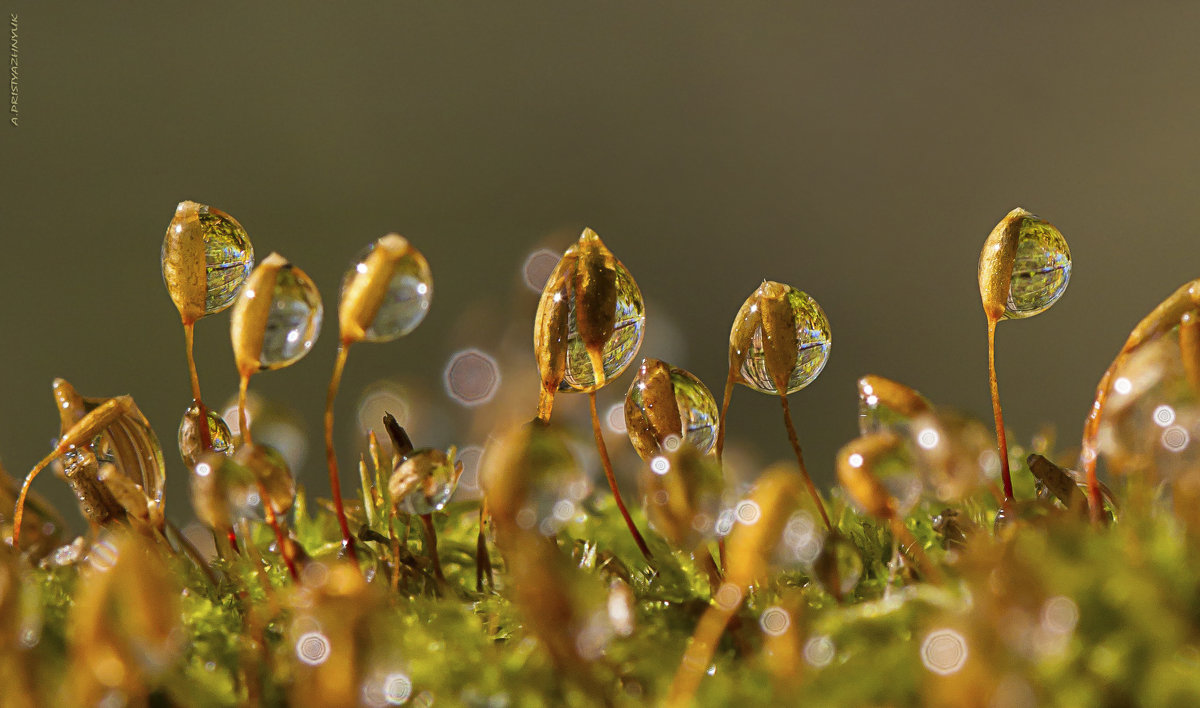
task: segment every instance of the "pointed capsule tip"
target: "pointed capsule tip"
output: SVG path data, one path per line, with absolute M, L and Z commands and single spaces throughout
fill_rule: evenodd
M 281 268 L 289 265 L 289 260 L 277 252 L 272 252 L 267 258 L 262 261 L 261 265 L 270 267 Z
M 595 241 L 600 241 L 600 237 L 595 231 L 586 226 L 583 230 L 579 239 L 580 242 Z
M 401 255 L 408 250 L 409 246 L 407 239 L 396 233 L 390 233 L 377 240 L 377 246 L 397 256 Z
M 1031 216 L 1032 214 L 1028 211 L 1022 207 L 1018 206 L 1009 212 L 1008 217 L 1012 217 Z

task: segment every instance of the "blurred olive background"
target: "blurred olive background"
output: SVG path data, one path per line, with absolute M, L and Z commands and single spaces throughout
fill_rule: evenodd
M 763 277 L 787 282 L 815 296 L 831 318 L 832 358 L 820 378 L 791 401 L 813 474 L 829 481 L 834 453 L 856 430 L 855 379 L 866 372 L 894 378 L 989 421 L 985 328 L 975 277 L 979 248 L 994 223 L 1019 204 L 1050 220 L 1066 234 L 1075 260 L 1071 284 L 1060 304 L 1032 320 L 1002 323 L 998 336 L 1000 390 L 1015 441 L 1028 440 L 1044 422 L 1057 425 L 1064 448 L 1075 444 L 1097 379 L 1135 322 L 1179 284 L 1200 274 L 1197 220 L 1200 5 L 983 6 L 975 3 L 718 4 L 702 3 L 326 3 L 187 6 L 10 2 L 3 9 L 19 14 L 20 126 L 0 128 L 0 332 L 0 454 L 12 474 L 22 474 L 48 450 L 58 425 L 49 382 L 62 375 L 88 396 L 132 393 L 163 441 L 172 476 L 171 514 L 189 516 L 174 438 L 189 397 L 181 327 L 160 275 L 160 242 L 177 201 L 190 198 L 229 211 L 248 229 L 259 259 L 278 250 L 308 272 L 323 291 L 327 323 L 311 355 L 289 369 L 255 376 L 251 389 L 295 410 L 311 445 L 301 478 L 325 496 L 320 418 L 335 346 L 337 289 L 342 273 L 361 246 L 390 230 L 405 234 L 425 253 L 435 272 L 434 306 L 420 329 L 397 343 L 354 347 L 337 409 L 343 475 L 350 481 L 361 437 L 357 407 L 382 378 L 400 388 L 418 444 L 482 444 L 490 425 L 532 417 L 535 390 L 531 335 L 536 295 L 522 283 L 522 266 L 531 250 L 565 247 L 584 225 L 596 229 L 637 278 L 649 306 L 644 354 L 691 369 L 720 397 L 730 319 Z M 789 457 L 777 400 L 739 387 L 733 400 L 731 432 L 754 465 Z M 468 411 L 443 389 L 443 369 L 454 351 L 476 346 L 499 360 L 503 384 L 493 402 Z M 204 396 L 215 408 L 236 390 L 226 313 L 199 322 L 196 348 Z M 630 373 L 600 393 L 605 408 L 621 401 Z M 64 485 L 48 476 L 35 487 L 56 500 L 70 498 Z M 576 400 L 563 409 L 586 441 L 584 409 Z M 635 461 L 615 437 L 626 475 Z

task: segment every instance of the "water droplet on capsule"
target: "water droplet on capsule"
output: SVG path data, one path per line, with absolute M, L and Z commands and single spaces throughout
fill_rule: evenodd
M 404 255 L 395 261 L 391 277 L 382 300 L 369 326 L 364 331 L 366 341 L 379 342 L 391 341 L 412 332 L 422 321 L 429 310 L 433 294 L 433 283 L 431 270 L 424 256 L 416 249 L 408 245 Z M 347 272 L 342 281 L 343 294 L 347 284 L 357 273 L 367 273 L 367 259 L 378 245 L 378 240 L 367 246 L 356 257 L 354 266 Z
M 602 350 L 603 368 L 606 382 L 619 375 L 632 363 L 640 346 L 644 334 L 645 308 L 640 290 L 630 273 L 621 262 L 613 258 L 616 275 L 615 319 L 612 332 Z M 579 331 L 576 319 L 576 298 L 569 295 L 565 287 L 563 293 L 568 303 L 567 346 L 566 365 L 563 382 L 558 386 L 560 391 L 577 391 L 586 392 L 595 389 L 596 382 L 591 360 Z
M 411 514 L 424 515 L 441 510 L 453 495 L 459 475 L 451 456 L 441 450 L 423 449 L 412 452 L 399 463 L 389 481 L 389 491 L 394 502 L 398 504 L 401 511 Z
M 788 378 L 788 387 L 786 393 L 793 393 L 805 387 L 814 381 L 828 361 L 831 345 L 831 334 L 828 319 L 819 304 L 810 295 L 784 284 L 772 284 L 783 289 L 782 295 L 790 308 L 797 338 L 797 358 Z M 777 390 L 767 365 L 767 337 L 761 322 L 750 333 L 750 339 L 739 374 L 740 383 L 764 393 L 776 394 Z M 748 308 L 744 306 L 738 317 L 759 316 L 757 308 L 753 305 Z M 750 298 L 756 299 L 757 293 Z
M 1009 293 L 1004 315 L 1008 319 L 1026 318 L 1043 312 L 1060 299 L 1067 287 L 1071 271 L 1071 257 L 1067 242 L 1059 230 L 1047 222 L 1031 214 L 1025 214 L 1020 225 L 1015 257 L 1011 274 Z
M 194 404 L 187 409 L 182 419 L 178 433 L 178 444 L 181 456 L 187 468 L 192 469 L 201 454 L 207 450 L 231 456 L 233 451 L 232 434 L 224 419 L 213 410 L 205 408 L 210 444 L 206 449 L 203 445 L 202 431 L 200 427 L 200 406 Z
M 177 206 L 176 213 L 168 228 L 168 238 L 164 241 L 162 256 L 164 276 L 170 290 L 171 284 L 169 274 L 171 267 L 168 263 L 172 232 L 180 233 L 187 228 L 199 228 L 204 247 L 206 292 L 203 315 L 210 315 L 223 311 L 233 303 L 243 282 L 254 266 L 253 247 L 244 228 L 229 214 L 209 206 L 185 200 Z
M 677 449 L 680 440 L 706 455 L 714 446 L 717 432 L 718 418 L 717 404 L 708 388 L 690 372 L 654 359 L 644 359 L 627 393 L 624 415 L 624 425 L 637 452 L 645 460 L 659 454 L 674 441 Z
M 300 269 L 289 264 L 279 269 L 271 292 L 254 294 L 247 292 L 244 296 L 258 297 L 266 295 L 272 298 L 262 338 L 262 348 L 259 356 L 260 370 L 271 370 L 286 367 L 304 357 L 311 349 L 319 334 L 323 313 L 323 307 L 319 293 L 311 278 Z

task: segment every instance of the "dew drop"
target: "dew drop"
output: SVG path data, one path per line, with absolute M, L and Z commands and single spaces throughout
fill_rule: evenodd
M 204 244 L 206 289 L 204 315 L 211 315 L 222 311 L 232 305 L 245 279 L 252 270 L 254 263 L 253 247 L 244 228 L 229 214 L 206 205 L 185 201 L 178 205 L 175 216 L 168 228 L 168 238 L 164 242 L 162 253 L 163 271 L 169 290 L 172 286 L 169 274 L 173 267 L 168 263 L 171 231 L 180 232 L 184 229 L 198 227 Z
M 259 360 L 261 369 L 266 370 L 283 368 L 297 361 L 307 354 L 315 342 L 319 333 L 323 314 L 323 308 L 319 293 L 311 278 L 300 269 L 289 264 L 279 269 L 271 296 L 272 300 L 265 326 Z
M 606 382 L 619 375 L 632 363 L 644 336 L 645 308 L 641 292 L 629 271 L 620 261 L 612 257 L 612 267 L 615 272 L 615 315 L 612 332 L 602 350 L 603 369 Z M 576 313 L 577 302 L 567 278 L 559 294 L 568 304 L 566 367 L 563 380 L 559 386 L 559 391 L 577 391 L 586 392 L 595 390 L 596 384 L 592 363 L 578 328 Z
M 178 444 L 181 456 L 187 468 L 193 468 L 201 454 L 207 450 L 231 456 L 233 450 L 231 432 L 223 418 L 211 409 L 205 409 L 207 421 L 210 444 L 206 449 L 203 445 L 200 424 L 200 406 L 194 404 L 187 409 L 182 419 L 178 433 Z
M 280 452 L 271 446 L 256 443 L 251 445 L 244 445 L 237 449 L 233 457 L 236 462 L 246 468 L 265 493 L 269 502 L 276 513 L 284 513 L 291 508 L 296 496 L 296 486 L 288 464 Z
M 797 337 L 797 359 L 789 375 L 787 393 L 792 393 L 804 388 L 815 380 L 827 363 L 831 346 L 831 334 L 828 319 L 819 304 L 810 295 L 786 285 L 777 284 L 784 289 L 782 296 L 790 307 Z M 777 390 L 767 366 L 767 349 L 769 342 L 760 321 L 750 334 L 750 340 L 740 372 L 740 382 L 763 393 L 776 394 Z M 738 317 L 759 315 L 757 309 L 744 307 Z
M 1024 217 L 1020 226 L 1017 247 L 1011 275 L 1009 293 L 1004 316 L 1010 319 L 1030 317 L 1046 310 L 1061 298 L 1068 284 L 1071 271 L 1071 255 L 1065 239 L 1055 226 L 1030 214 Z
M 639 455 L 645 460 L 656 455 L 662 450 L 672 451 L 671 442 L 677 448 L 681 440 L 706 455 L 715 445 L 718 421 L 717 405 L 709 389 L 696 377 L 686 370 L 652 359 L 644 359 L 627 393 L 624 425 Z
M 412 452 L 398 465 L 389 482 L 389 491 L 393 500 L 399 504 L 400 510 L 410 514 L 425 515 L 442 509 L 453 494 L 458 477 L 453 460 L 443 451 L 434 449 L 424 449 Z
M 431 269 L 423 255 L 414 248 L 409 247 L 404 255 L 394 262 L 392 275 L 388 283 L 383 299 L 370 324 L 364 331 L 366 340 L 374 342 L 385 342 L 394 340 L 411 332 L 421 323 L 429 310 L 433 294 L 433 285 Z M 342 283 L 343 294 L 347 284 L 357 273 L 367 273 L 367 258 L 378 245 L 376 240 L 359 253 L 352 268 L 346 273 Z

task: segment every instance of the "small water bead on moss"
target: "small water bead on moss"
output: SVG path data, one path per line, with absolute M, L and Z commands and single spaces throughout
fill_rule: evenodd
M 828 319 L 819 304 L 811 296 L 786 284 L 765 281 L 745 303 L 735 320 L 734 332 L 748 337 L 748 341 L 736 343 L 736 356 L 743 360 L 739 372 L 739 382 L 762 393 L 779 393 L 768 366 L 769 335 L 764 331 L 760 302 L 763 298 L 780 299 L 790 311 L 796 338 L 796 358 L 787 378 L 786 394 L 799 391 L 814 381 L 827 363 L 832 341 Z
M 1071 255 L 1065 239 L 1057 228 L 1031 214 L 1026 214 L 1022 218 L 1010 281 L 1009 293 L 1005 309 L 1005 317 L 1011 319 L 1030 317 L 1046 310 L 1061 298 L 1068 284 L 1071 271 Z
M 233 303 L 243 282 L 254 266 L 253 247 L 244 228 L 229 214 L 206 205 L 185 201 L 178 204 L 164 240 L 161 257 L 164 281 L 182 314 L 193 319 L 223 311 Z M 203 301 L 202 312 L 190 311 L 198 302 L 202 297 Z
M 190 469 L 195 465 L 201 453 L 208 451 L 229 455 L 233 454 L 232 434 L 224 419 L 213 410 L 205 408 L 208 427 L 209 446 L 205 447 L 203 441 L 203 435 L 200 425 L 201 406 L 193 404 L 186 411 L 181 421 L 178 433 L 178 444 L 181 456 L 186 467 Z
M 645 309 L 640 290 L 627 269 L 618 260 L 615 264 L 616 276 L 616 291 L 615 318 L 611 335 L 603 349 L 603 373 L 606 381 L 620 375 L 628 367 L 635 357 L 644 335 Z M 575 298 L 568 298 L 569 307 L 567 325 L 567 356 L 563 382 L 559 386 L 560 391 L 574 391 L 587 392 L 597 388 L 593 365 L 578 329 Z
M 568 248 L 550 275 L 542 292 L 535 321 L 534 342 L 545 397 L 552 399 L 553 391 L 593 392 L 626 369 L 634 358 L 644 335 L 645 309 L 641 293 L 631 274 L 591 229 L 585 229 L 577 242 Z M 548 419 L 550 400 L 542 400 L 540 415 Z M 604 379 L 597 381 L 597 368 Z
M 665 450 L 670 453 L 669 441 L 687 443 L 706 455 L 715 445 L 718 422 L 717 405 L 710 391 L 701 381 L 689 372 L 654 359 L 643 359 L 626 395 L 624 410 L 624 423 L 634 447 L 643 460 L 649 459 Z
M 341 301 L 344 307 L 354 311 L 340 311 L 344 331 L 348 323 L 362 328 L 361 338 L 373 342 L 388 342 L 412 332 L 423 320 L 429 310 L 433 294 L 432 272 L 424 256 L 405 239 L 397 234 L 390 234 L 373 242 L 359 253 L 352 267 L 344 276 L 341 288 Z M 356 288 L 363 288 L 361 299 L 350 296 Z M 356 332 L 352 340 L 359 339 Z
M 439 511 L 448 503 L 456 488 L 462 469 L 462 463 L 454 461 L 455 451 L 452 447 L 449 453 L 435 449 L 423 449 L 412 452 L 404 457 L 396 466 L 388 482 L 389 496 L 401 511 L 409 514 L 424 515 Z
M 319 333 L 322 320 L 323 308 L 319 292 L 309 276 L 277 254 L 271 254 L 254 272 L 242 292 L 232 317 L 231 326 L 236 359 L 243 376 L 258 370 L 280 369 L 298 361 L 310 351 Z

